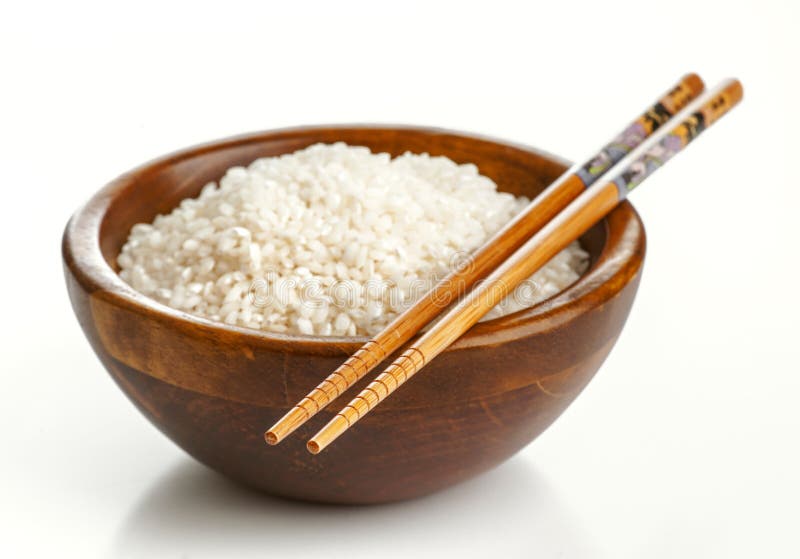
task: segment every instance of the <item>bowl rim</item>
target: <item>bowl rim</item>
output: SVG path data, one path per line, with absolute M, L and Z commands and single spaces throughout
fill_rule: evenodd
M 119 176 L 107 184 L 74 213 L 66 225 L 62 240 L 62 254 L 65 266 L 90 295 L 112 305 L 142 314 L 185 332 L 191 331 L 208 335 L 237 335 L 247 346 L 285 350 L 288 344 L 292 344 L 294 352 L 312 354 L 330 353 L 331 349 L 351 353 L 370 339 L 366 336 L 323 336 L 270 332 L 222 323 L 172 308 L 139 292 L 124 281 L 106 260 L 101 251 L 101 227 L 107 212 L 117 196 L 141 176 L 183 160 L 219 150 L 261 142 L 265 140 L 307 135 L 324 130 L 342 130 L 406 131 L 431 135 L 444 135 L 494 144 L 541 157 L 567 168 L 569 162 L 546 151 L 523 144 L 474 133 L 436 127 L 392 124 L 321 124 L 281 128 L 247 133 L 211 141 L 184 148 L 150 160 Z M 624 201 L 604 219 L 606 239 L 596 261 L 570 286 L 531 307 L 475 325 L 445 351 L 493 345 L 546 332 L 559 327 L 582 313 L 602 305 L 614 297 L 635 277 L 642 265 L 645 248 L 645 232 L 639 216 L 629 201 Z

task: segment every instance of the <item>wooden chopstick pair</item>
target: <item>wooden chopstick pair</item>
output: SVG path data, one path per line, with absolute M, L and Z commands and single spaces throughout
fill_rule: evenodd
M 420 299 L 362 347 L 301 400 L 264 435 L 268 444 L 277 444 L 320 410 L 363 377 L 388 356 L 399 348 L 442 311 L 441 300 L 430 296 L 434 291 L 444 295 L 444 300 L 456 300 L 498 266 L 535 233 L 605 172 L 704 90 L 704 84 L 696 74 L 688 74 L 589 160 L 568 170 L 537 197 L 519 214 L 472 255 L 468 265 L 456 269 L 439 283 L 430 293 Z
M 690 73 L 590 160 L 569 170 L 551 185 L 511 222 L 480 248 L 466 266 L 457 269 L 364 346 L 299 402 L 264 435 L 267 443 L 275 445 L 365 375 L 442 312 L 441 295 L 446 291 L 451 301 L 460 298 L 479 281 L 483 280 L 333 418 L 307 445 L 310 452 L 318 453 L 451 344 L 518 285 L 613 209 L 628 193 L 741 99 L 742 89 L 738 81 L 730 80 L 715 90 L 709 99 L 638 157 L 630 157 L 631 152 L 702 93 L 704 85 L 698 76 Z M 608 181 L 589 189 L 606 171 L 626 157 L 632 161 Z

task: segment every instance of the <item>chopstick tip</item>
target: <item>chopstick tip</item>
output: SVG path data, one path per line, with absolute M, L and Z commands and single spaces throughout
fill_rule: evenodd
M 318 454 L 350 427 L 350 422 L 340 414 L 337 414 L 318 432 L 308 441 L 306 446 L 308 451 L 313 454 Z
M 322 450 L 317 442 L 312 439 L 307 442 L 307 450 L 312 454 L 317 454 Z
M 277 422 L 265 432 L 264 437 L 267 444 L 272 445 L 276 445 L 297 429 L 300 426 L 311 416 L 304 407 L 299 405 L 294 407 L 288 412 Z

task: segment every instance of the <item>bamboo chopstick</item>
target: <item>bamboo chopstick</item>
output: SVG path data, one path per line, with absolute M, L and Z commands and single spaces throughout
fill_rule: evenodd
M 607 170 L 640 144 L 704 90 L 704 82 L 695 74 L 688 74 L 594 156 L 582 165 L 574 166 L 553 183 L 517 216 L 473 254 L 469 260 L 452 272 L 432 290 L 399 316 L 381 332 L 370 340 L 301 400 L 264 434 L 268 444 L 277 444 L 320 410 L 354 384 L 407 341 L 443 310 L 442 300 L 455 301 L 508 257 Z
M 743 92 L 740 81 L 728 80 L 714 90 L 713 94 L 695 111 L 670 130 L 667 134 L 608 181 L 586 190 L 504 262 L 417 341 L 405 351 L 382 373 L 336 415 L 327 425 L 308 441 L 307 448 L 312 453 L 318 453 L 393 392 L 457 339 L 512 290 L 611 211 L 637 186 L 741 100 Z

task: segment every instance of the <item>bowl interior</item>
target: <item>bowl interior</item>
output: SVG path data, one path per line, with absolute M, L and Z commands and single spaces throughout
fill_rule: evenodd
M 328 128 L 300 128 L 232 139 L 184 151 L 149 164 L 136 171 L 136 180 L 127 182 L 110 201 L 100 225 L 100 248 L 104 259 L 111 268 L 118 272 L 116 259 L 134 224 L 142 222 L 151 222 L 157 214 L 168 213 L 184 199 L 197 196 L 206 183 L 219 180 L 228 168 L 238 165 L 247 165 L 257 158 L 291 153 L 318 142 L 328 143 L 343 141 L 351 145 L 367 146 L 374 152 L 386 152 L 395 157 L 407 152 L 446 156 L 459 163 L 475 163 L 481 173 L 494 180 L 500 190 L 514 194 L 534 197 L 563 172 L 567 164 L 550 155 L 484 138 L 433 129 L 390 127 L 332 127 Z M 580 242 L 590 255 L 592 265 L 596 262 L 605 245 L 607 230 L 605 220 L 594 227 L 581 237 Z M 524 311 L 503 318 L 512 317 Z

